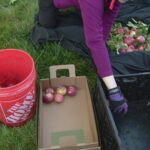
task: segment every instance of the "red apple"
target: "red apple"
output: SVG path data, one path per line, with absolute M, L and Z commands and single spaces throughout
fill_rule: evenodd
M 120 54 L 126 53 L 127 48 L 126 50 L 126 48 L 121 48 L 118 50 Z
M 58 94 L 65 95 L 67 92 L 67 88 L 66 87 L 62 85 L 63 86 L 59 86 L 56 90 L 57 95 Z
M 54 95 L 54 98 L 55 102 L 60 103 L 64 101 L 64 95 L 57 93 Z
M 135 49 L 134 45 L 131 45 L 127 48 L 129 49 L 133 49 L 134 50 Z
M 122 27 L 121 27 L 117 29 L 116 32 L 118 34 L 125 33 L 125 29 Z
M 135 50 L 131 49 L 127 49 L 127 52 L 133 52 Z
M 43 96 L 43 102 L 45 103 L 49 103 L 53 101 L 54 97 L 55 96 L 51 93 L 44 93 Z
M 130 45 L 127 50 L 127 52 L 131 52 L 135 51 L 135 47 L 132 45 Z
M 144 51 L 144 47 L 141 45 L 140 45 L 137 47 L 138 51 Z
M 54 89 L 49 87 L 49 88 L 46 89 L 46 93 L 50 93 L 54 94 L 55 93 Z
M 145 37 L 141 35 L 137 37 L 136 40 L 141 44 L 143 44 L 145 41 Z
M 130 34 L 133 38 L 136 34 L 136 31 L 132 30 L 131 29 Z
M 71 85 L 69 87 L 68 85 L 67 91 L 67 95 L 70 96 L 75 96 L 77 92 L 77 88 L 75 86 Z
M 133 44 L 135 40 L 132 36 L 129 35 L 124 38 L 124 43 L 125 43 L 129 46 Z

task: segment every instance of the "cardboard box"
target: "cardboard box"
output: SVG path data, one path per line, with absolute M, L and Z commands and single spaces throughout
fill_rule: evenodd
M 93 109 L 89 90 L 87 80 L 85 76 L 75 76 L 75 65 L 60 65 L 58 66 L 50 66 L 50 79 L 41 79 L 40 84 L 40 95 L 39 110 L 38 133 L 38 150 L 78 150 L 100 150 L 99 142 L 97 133 L 96 122 Z M 42 101 L 42 94 L 45 89 L 49 87 L 57 87 L 61 85 L 75 85 L 77 88 L 77 94 L 73 97 L 65 96 L 65 100 L 61 103 L 57 103 L 53 102 L 49 104 L 44 104 Z M 57 77 L 57 70 L 61 69 L 67 69 L 69 72 L 69 77 Z

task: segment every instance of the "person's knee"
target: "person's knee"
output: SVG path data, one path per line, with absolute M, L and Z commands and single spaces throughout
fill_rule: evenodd
M 54 6 L 53 1 L 54 0 L 39 0 L 39 15 L 38 20 L 39 18 L 39 24 L 44 27 L 48 28 L 52 28 L 56 27 L 58 20 L 58 9 Z
M 39 0 L 39 8 L 41 9 L 45 9 L 43 10 L 50 8 L 51 8 L 51 7 L 53 4 L 53 0 Z

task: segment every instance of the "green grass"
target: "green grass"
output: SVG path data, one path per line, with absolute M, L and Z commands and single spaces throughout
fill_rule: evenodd
M 91 66 L 81 57 L 77 54 L 68 50 L 64 49 L 59 43 L 51 43 L 47 44 L 42 48 L 35 50 L 29 39 L 29 35 L 32 29 L 34 20 L 34 16 L 37 9 L 37 0 L 27 1 L 29 0 L 20 1 L 22 0 L 17 0 L 14 5 L 10 5 L 8 0 L 0 0 L 0 49 L 10 48 L 14 48 L 21 49 L 28 52 L 32 56 L 35 61 L 37 74 L 37 86 L 39 86 L 39 81 L 41 78 L 45 78 L 49 77 L 48 67 L 52 65 L 67 64 L 75 64 L 76 68 L 76 73 L 78 76 L 83 75 L 87 76 L 89 85 L 91 92 L 93 91 L 95 83 L 96 76 L 95 72 Z M 36 150 L 36 140 L 37 114 L 36 114 L 33 119 L 23 126 L 18 128 L 10 128 L 0 123 L 0 150 Z

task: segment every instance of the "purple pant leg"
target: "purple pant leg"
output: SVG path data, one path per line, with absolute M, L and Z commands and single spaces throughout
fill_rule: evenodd
M 61 9 L 65 8 L 64 9 L 70 7 L 78 7 L 78 0 L 53 0 L 55 7 L 59 8 L 63 8 Z
M 97 68 L 98 73 L 100 76 L 101 77 L 105 77 L 113 74 L 112 71 L 112 69 L 109 58 L 108 51 L 105 44 L 103 33 L 103 23 L 104 1 L 106 0 L 79 0 L 79 3 L 82 16 L 84 25 L 84 31 L 86 39 L 87 46 L 89 47 L 92 56 L 94 61 Z

